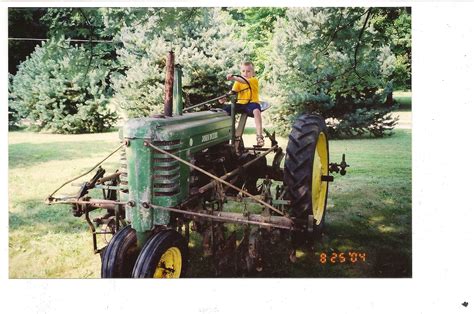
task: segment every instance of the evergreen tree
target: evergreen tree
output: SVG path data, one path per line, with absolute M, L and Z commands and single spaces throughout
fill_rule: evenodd
M 175 52 L 176 62 L 183 66 L 183 88 L 184 98 L 187 106 L 192 105 L 225 93 L 230 90 L 230 85 L 225 80 L 226 72 L 238 73 L 239 64 L 247 58 L 250 52 L 245 47 L 245 43 L 238 39 L 239 31 L 227 13 L 217 8 L 154 8 L 147 11 L 146 19 L 139 24 L 122 27 L 120 39 L 124 46 L 117 51 L 120 68 L 115 74 L 112 80 L 115 92 L 112 102 L 123 110 L 125 116 L 130 117 L 148 116 L 152 113 L 161 113 L 163 108 L 165 65 L 166 56 L 171 49 Z
M 58 133 L 78 133 L 101 132 L 108 130 L 113 126 L 117 118 L 116 114 L 108 108 L 108 101 L 111 91 L 106 82 L 108 71 L 107 67 L 103 65 L 101 59 L 95 59 L 91 65 L 84 47 L 73 46 L 63 38 L 50 40 L 37 47 L 30 57 L 19 66 L 18 73 L 13 77 L 10 92 L 10 105 L 17 112 L 19 117 L 26 118 L 32 122 L 32 127 L 39 130 L 46 130 Z
M 276 22 L 274 36 L 271 44 L 272 49 L 267 66 L 271 80 L 268 88 L 278 105 L 274 106 L 270 112 L 274 124 L 281 133 L 288 131 L 292 121 L 303 112 L 319 113 L 327 119 L 329 129 L 333 136 L 350 135 L 359 135 L 368 132 L 376 136 L 382 136 L 391 130 L 396 122 L 389 113 L 393 109 L 387 96 L 391 93 L 391 77 L 396 65 L 396 58 L 391 49 L 390 42 L 382 40 L 372 22 L 372 9 L 358 8 L 293 8 L 287 10 L 285 18 L 281 18 Z

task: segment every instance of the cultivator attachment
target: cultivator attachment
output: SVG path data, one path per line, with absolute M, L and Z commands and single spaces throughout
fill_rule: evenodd
M 77 193 L 73 195 L 57 197 L 49 196 L 46 201 L 47 204 L 72 204 L 72 215 L 80 218 L 83 214 L 92 234 L 93 248 L 95 253 L 99 253 L 106 247 L 98 248 L 97 235 L 103 235 L 106 245 L 112 236 L 121 226 L 125 225 L 124 218 L 124 207 L 125 203 L 117 201 L 117 193 L 120 188 L 119 183 L 121 173 L 118 171 L 108 176 L 104 176 L 106 172 L 100 165 L 94 176 L 88 181 L 81 184 Z M 101 190 L 103 198 L 91 198 L 88 194 L 92 189 Z M 98 209 L 106 211 L 102 216 L 96 217 L 91 220 L 90 212 Z

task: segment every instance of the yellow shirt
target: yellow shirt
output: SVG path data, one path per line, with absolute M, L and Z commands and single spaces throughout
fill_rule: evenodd
M 258 80 L 256 77 L 252 77 L 247 79 L 247 80 L 250 84 L 251 92 L 250 91 L 247 84 L 236 81 L 235 81 L 233 86 L 232 91 L 238 92 L 237 97 L 237 103 L 240 104 L 245 104 L 249 103 L 249 98 L 251 103 L 259 103 L 259 93 Z M 251 95 L 251 100 L 250 98 Z

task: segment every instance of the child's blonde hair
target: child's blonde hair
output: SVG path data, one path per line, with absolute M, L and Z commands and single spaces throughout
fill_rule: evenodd
M 252 68 L 254 68 L 254 64 L 250 61 L 246 61 L 242 62 L 241 66 L 252 66 Z

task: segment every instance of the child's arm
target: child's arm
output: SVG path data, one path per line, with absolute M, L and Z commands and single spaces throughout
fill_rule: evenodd
M 234 94 L 236 94 L 236 92 L 234 91 L 230 91 L 224 96 L 226 97 L 219 98 L 218 101 L 220 104 L 225 104 L 223 103 L 227 102 L 228 98 L 228 96 L 230 96 Z
M 234 75 L 229 73 L 228 75 L 227 73 L 227 77 L 226 75 L 227 80 L 233 81 L 237 81 L 244 84 L 247 84 L 247 82 L 243 79 L 240 77 L 238 77 Z

